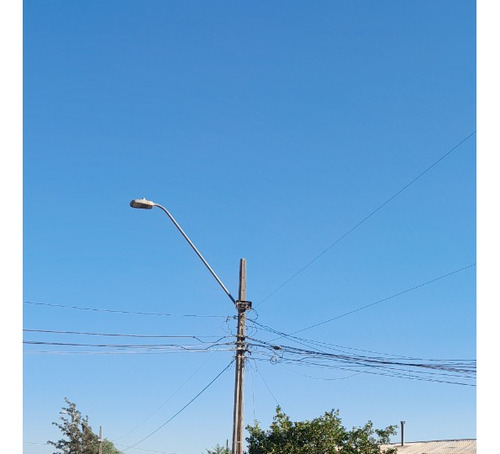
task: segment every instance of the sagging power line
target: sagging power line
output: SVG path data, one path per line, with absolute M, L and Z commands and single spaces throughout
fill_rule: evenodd
M 363 306 L 356 308 L 334 317 L 327 319 L 304 328 L 302 328 L 291 333 L 285 333 L 259 323 L 255 320 L 249 319 L 250 322 L 257 326 L 257 327 L 278 335 L 279 337 L 273 340 L 282 338 L 299 339 L 294 337 L 294 335 L 334 321 L 361 311 L 403 295 L 415 290 L 436 282 L 471 268 L 477 264 L 473 263 L 468 265 L 426 281 L 394 294 Z
M 259 306 L 270 298 L 314 263 L 321 257 L 337 244 L 363 224 L 374 215 L 408 188 L 458 148 L 469 139 L 476 134 L 476 130 L 473 131 L 443 155 L 404 186 L 386 200 L 371 212 L 343 234 L 336 240 L 298 270 L 266 296 L 257 303 L 255 307 Z
M 227 319 L 228 315 L 214 315 L 192 314 L 179 314 L 156 312 L 132 311 L 119 310 L 113 309 L 81 306 L 57 304 L 42 302 L 24 301 L 23 304 L 29 305 L 50 307 L 55 308 L 70 309 L 75 310 L 97 312 L 102 312 L 127 315 L 133 315 L 151 317 L 182 317 L 205 318 L 216 318 Z
M 267 360 L 274 364 L 281 363 L 348 371 L 355 373 L 363 373 L 388 376 L 395 378 L 408 378 L 416 380 L 467 386 L 475 386 L 476 372 L 476 361 L 459 359 L 427 359 L 392 357 L 387 355 L 381 356 L 372 356 L 340 352 L 335 353 L 322 351 L 317 349 L 306 349 L 280 344 L 276 344 L 257 339 L 251 338 L 249 344 L 252 348 L 252 357 L 256 360 Z

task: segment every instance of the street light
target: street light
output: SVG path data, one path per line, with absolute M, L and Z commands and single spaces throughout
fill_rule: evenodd
M 145 209 L 152 209 L 155 205 L 154 203 L 143 198 L 144 199 L 135 199 L 130 202 L 130 206 L 134 208 Z
M 154 207 L 158 207 L 166 214 L 189 244 L 233 303 L 238 313 L 236 344 L 236 360 L 235 381 L 234 400 L 233 423 L 233 431 L 232 454 L 243 454 L 243 420 L 244 398 L 244 370 L 245 354 L 247 347 L 245 342 L 246 328 L 246 311 L 251 310 L 251 302 L 246 300 L 246 259 L 240 259 L 239 287 L 239 294 L 237 300 L 233 297 L 202 255 L 167 209 L 161 205 L 143 198 L 141 199 L 133 199 L 130 203 L 130 207 L 140 209 L 151 209 Z
M 161 205 L 145 199 L 133 199 L 130 203 L 131 208 L 146 209 L 151 209 L 156 206 L 157 207 L 164 211 L 180 232 L 187 241 L 198 256 L 202 261 L 213 276 L 217 281 L 224 291 L 229 297 L 234 304 L 236 301 L 216 274 L 205 259 L 192 242 L 174 218 L 166 208 Z

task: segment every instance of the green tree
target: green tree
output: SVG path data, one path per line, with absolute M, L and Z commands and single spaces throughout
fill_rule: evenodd
M 327 412 L 321 417 L 316 418 L 310 421 L 292 422 L 288 416 L 284 414 L 279 405 L 269 430 L 261 429 L 256 421 L 253 426 L 246 426 L 249 433 L 247 438 L 248 448 L 248 454 L 378 454 L 383 453 L 392 454 L 396 453 L 396 448 L 390 447 L 384 449 L 382 445 L 390 443 L 390 436 L 396 434 L 396 426 L 390 426 L 384 429 L 374 429 L 371 420 L 362 427 L 354 427 L 350 432 L 342 425 L 338 410 Z
M 208 449 L 206 450 L 207 454 L 231 454 L 231 452 L 228 448 L 221 446 L 218 444 L 212 449 Z
M 103 439 L 102 444 L 102 453 L 105 454 L 122 454 L 122 452 L 117 449 L 111 441 L 107 439 Z
M 57 441 L 48 441 L 47 443 L 55 447 L 57 451 L 53 454 L 98 454 L 99 450 L 99 441 L 98 436 L 93 432 L 88 420 L 88 416 L 82 417 L 81 412 L 76 408 L 76 404 L 71 402 L 65 397 L 66 407 L 62 407 L 61 416 L 58 422 L 51 423 L 59 428 L 64 437 Z M 102 442 L 102 450 L 103 454 L 122 454 L 116 449 L 111 441 L 104 439 Z

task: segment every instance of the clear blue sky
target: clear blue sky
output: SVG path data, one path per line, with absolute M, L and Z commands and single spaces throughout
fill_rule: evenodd
M 53 425 L 66 395 L 118 448 L 130 453 L 198 453 L 231 438 L 234 367 L 230 368 L 179 414 L 175 416 L 231 362 L 235 308 L 161 210 L 140 211 L 129 208 L 130 199 L 144 196 L 168 208 L 233 294 L 237 294 L 239 258 L 247 258 L 248 296 L 256 310 L 249 314 L 248 333 L 256 342 L 276 339 L 269 328 L 288 334 L 331 320 L 296 335 L 368 357 L 474 360 L 476 356 L 475 251 L 476 100 L 475 3 L 471 1 L 162 2 L 98 1 L 24 1 L 24 329 L 35 330 L 198 337 L 194 338 L 134 338 L 24 332 L 24 340 L 44 345 L 24 344 L 24 454 L 53 452 L 44 442 L 61 436 Z M 325 368 L 272 356 L 256 346 L 247 364 L 245 420 L 268 426 L 277 404 L 294 420 L 310 419 L 337 407 L 346 426 L 362 425 L 370 418 L 377 428 L 405 420 L 408 441 L 475 437 L 476 387 L 417 380 L 423 376 L 410 366 L 399 378 L 330 361 Z M 167 343 L 202 348 L 226 336 L 208 351 L 155 351 L 128 347 L 118 351 L 109 344 Z M 49 343 L 104 344 L 108 347 L 73 347 Z M 272 342 L 309 349 L 284 337 Z

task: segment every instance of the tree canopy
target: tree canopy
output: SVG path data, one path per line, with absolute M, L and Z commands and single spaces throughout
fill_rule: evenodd
M 398 452 L 394 447 L 383 448 L 382 445 L 387 445 L 390 441 L 390 436 L 396 434 L 396 426 L 389 426 L 384 429 L 374 429 L 371 420 L 361 427 L 355 427 L 349 431 L 342 424 L 338 410 L 327 412 L 322 416 L 309 421 L 293 422 L 278 406 L 269 430 L 262 429 L 257 422 L 252 426 L 246 426 L 249 433 L 247 438 L 248 448 L 248 454 L 378 454 L 382 453 L 391 454 Z
M 212 449 L 208 449 L 206 450 L 206 454 L 231 454 L 231 452 L 229 449 L 218 444 Z
M 61 430 L 63 437 L 57 441 L 48 441 L 48 444 L 54 446 L 57 451 L 53 454 L 99 454 L 99 436 L 93 432 L 89 422 L 88 416 L 82 417 L 81 412 L 76 408 L 76 404 L 71 402 L 66 397 L 65 399 L 67 406 L 62 408 L 61 415 L 58 422 L 51 423 L 56 426 Z M 104 439 L 102 442 L 102 454 L 121 454 L 110 440 Z

